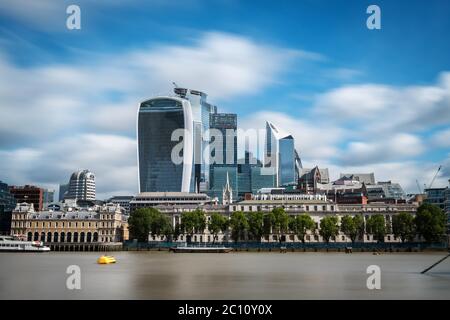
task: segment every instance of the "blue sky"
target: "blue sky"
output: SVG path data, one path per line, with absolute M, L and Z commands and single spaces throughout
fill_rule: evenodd
M 304 164 L 330 168 L 332 178 L 341 172 L 374 172 L 379 181 L 390 179 L 400 182 L 408 192 L 416 192 L 416 178 L 421 184 L 429 182 L 440 164 L 445 166 L 434 185 L 445 186 L 450 175 L 450 44 L 448 40 L 450 5 L 449 1 L 363 1 L 313 0 L 297 1 L 236 1 L 230 0 L 136 1 L 55 1 L 0 0 L 0 179 L 12 184 L 32 183 L 52 187 L 68 179 L 70 172 L 85 167 L 96 172 L 99 197 L 136 192 L 135 114 L 138 102 L 156 93 L 170 92 L 172 80 L 180 85 L 205 91 L 220 110 L 238 113 L 239 125 L 245 128 L 261 128 L 266 118 L 293 134 Z M 65 11 L 68 4 L 78 4 L 81 9 L 81 30 L 68 30 L 65 25 L 67 15 Z M 366 9 L 371 3 L 381 7 L 382 30 L 368 30 Z

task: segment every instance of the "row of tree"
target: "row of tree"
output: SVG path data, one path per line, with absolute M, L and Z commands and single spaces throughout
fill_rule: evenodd
M 434 242 L 441 241 L 446 231 L 446 225 L 447 219 L 445 213 L 439 208 L 430 204 L 423 204 L 418 209 L 415 217 L 411 214 L 402 212 L 392 217 L 392 221 L 386 220 L 382 214 L 371 215 L 365 222 L 362 215 L 345 215 L 340 219 L 336 216 L 326 216 L 320 220 L 320 228 L 309 215 L 305 214 L 293 216 L 289 216 L 282 208 L 275 208 L 270 213 L 254 212 L 245 213 L 240 211 L 232 212 L 230 219 L 218 213 L 213 213 L 208 222 L 204 212 L 199 210 L 183 213 L 181 217 L 181 222 L 173 227 L 169 217 L 154 208 L 143 208 L 135 210 L 131 215 L 128 222 L 131 236 L 141 242 L 148 242 L 148 236 L 165 236 L 167 240 L 178 239 L 179 235 L 184 234 L 191 236 L 195 234 L 202 234 L 207 227 L 215 242 L 219 233 L 230 232 L 231 238 L 235 241 L 243 240 L 260 241 L 264 236 L 277 235 L 279 240 L 285 239 L 287 234 L 295 234 L 303 243 L 308 232 L 316 235 L 317 231 L 327 243 L 341 232 L 350 238 L 353 242 L 367 234 L 373 235 L 377 241 L 383 242 L 386 233 L 392 233 L 403 241 L 413 241 L 416 235 L 420 235 L 428 242 Z

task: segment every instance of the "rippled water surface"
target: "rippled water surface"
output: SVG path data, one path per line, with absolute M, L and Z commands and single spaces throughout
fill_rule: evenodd
M 161 252 L 114 252 L 117 262 L 113 265 L 99 265 L 95 262 L 100 253 L 72 253 L 53 252 L 49 253 L 0 253 L 0 299 L 220 299 L 450 299 L 450 257 L 427 274 L 421 275 L 421 271 L 446 255 L 446 253 L 389 253 L 376 256 L 368 253 L 263 253 L 192 254 Z M 366 284 L 367 277 L 366 270 L 369 265 L 378 265 L 381 269 L 381 290 L 368 290 Z M 66 270 L 69 265 L 78 265 L 81 270 L 81 290 L 68 290 L 66 286 L 67 277 Z

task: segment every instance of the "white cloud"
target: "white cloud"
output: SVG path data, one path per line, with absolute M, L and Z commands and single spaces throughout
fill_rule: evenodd
M 449 147 L 450 147 L 450 128 L 448 129 L 442 130 L 435 133 L 431 138 L 431 143 L 438 147 L 444 148 Z
M 295 139 L 296 147 L 302 158 L 319 161 L 333 157 L 338 153 L 337 145 L 342 137 L 346 134 L 344 129 L 337 127 L 322 127 L 322 124 L 318 124 L 308 119 L 303 119 L 298 115 L 288 115 L 283 113 L 267 111 L 261 111 L 238 120 L 241 127 L 245 129 L 265 130 L 265 121 L 269 120 L 275 125 L 287 133 L 292 134 Z
M 129 194 L 137 192 L 137 176 L 136 143 L 135 139 L 114 135 L 80 134 L 69 137 L 65 137 L 43 144 L 33 149 L 19 149 L 11 151 L 0 151 L 0 170 L 5 181 L 12 181 L 16 184 L 36 184 L 51 187 L 58 190 L 58 184 L 67 182 L 72 172 L 81 169 L 89 169 L 96 174 L 97 198 L 103 199 L 113 194 L 119 194 L 124 191 Z
M 222 99 L 256 93 L 274 82 L 292 59 L 317 59 L 313 53 L 271 47 L 257 43 L 248 38 L 221 33 L 210 32 L 202 35 L 189 45 L 157 45 L 146 49 L 136 50 L 115 55 L 99 55 L 83 53 L 78 60 L 68 64 L 58 64 L 30 67 L 20 67 L 13 64 L 0 54 L 0 160 L 0 169 L 3 179 L 16 184 L 31 183 L 45 185 L 54 184 L 66 181 L 70 173 L 81 168 L 88 168 L 97 174 L 98 191 L 103 194 L 117 190 L 135 192 L 137 183 L 135 136 L 136 113 L 139 102 L 157 93 L 170 93 L 173 81 L 187 87 L 204 91 L 214 99 Z
M 26 68 L 14 66 L 0 55 L 0 99 L 1 103 L 0 116 L 3 120 L 0 129 L 6 141 L 12 135 L 27 136 L 33 139 L 44 139 L 63 130 L 76 129 L 90 122 L 91 128 L 110 126 L 111 130 L 134 132 L 134 124 L 130 121 L 135 117 L 137 105 L 140 101 L 157 93 L 170 93 L 174 81 L 185 87 L 203 90 L 214 99 L 228 98 L 257 92 L 272 83 L 292 59 L 308 54 L 303 52 L 269 47 L 254 42 L 248 38 L 220 33 L 206 33 L 194 41 L 192 45 L 182 46 L 163 45 L 143 50 L 137 50 L 114 56 L 83 56 L 81 60 L 89 62 L 76 62 L 69 65 L 55 65 Z M 121 100 L 113 103 L 108 97 L 112 92 L 120 93 Z
M 401 133 L 397 133 L 392 135 L 390 139 L 381 139 L 373 141 L 355 142 L 350 142 L 347 149 L 341 153 L 340 161 L 349 165 L 356 165 L 376 163 L 402 159 L 402 158 L 409 159 L 415 156 L 422 154 L 425 148 L 420 138 L 411 134 Z
M 409 132 L 429 129 L 431 126 L 444 125 L 450 123 L 450 72 L 443 72 L 436 84 L 429 86 L 412 86 L 398 87 L 376 84 L 366 84 L 346 86 L 329 91 L 319 96 L 314 106 L 315 114 L 332 117 L 339 123 L 361 128 L 368 134 L 389 135 L 393 132 L 408 130 Z

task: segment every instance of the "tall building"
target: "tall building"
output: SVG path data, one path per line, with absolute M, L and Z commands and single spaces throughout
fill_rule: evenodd
M 80 170 L 71 174 L 69 185 L 69 189 L 64 199 L 68 199 L 85 200 L 94 201 L 96 196 L 95 183 L 95 175 L 88 170 Z
M 441 209 L 445 211 L 446 207 L 445 205 L 446 203 L 446 193 L 448 189 L 448 187 L 444 187 L 446 188 L 429 188 L 424 190 L 426 194 L 426 198 L 424 201 L 425 203 L 429 203 L 437 206 Z
M 269 166 L 275 169 L 277 186 L 283 186 L 296 185 L 302 165 L 300 158 L 295 148 L 295 142 L 293 136 L 284 132 L 268 121 L 266 123 L 266 137 L 265 160 L 265 166 Z
M 12 212 L 14 209 L 16 205 L 16 200 L 13 194 L 11 193 L 7 184 L 0 181 L 0 211 L 3 212 Z
M 198 91 L 181 88 L 174 88 L 175 96 L 159 96 L 142 102 L 139 107 L 137 126 L 139 182 L 139 192 L 171 191 L 176 192 L 197 192 L 206 187 L 209 169 L 202 156 L 209 140 L 205 133 L 209 128 L 210 114 L 215 111 L 215 107 L 206 102 L 206 94 Z M 176 131 L 178 129 L 184 130 L 182 132 Z
M 53 202 L 54 202 L 54 196 L 55 190 L 51 189 L 44 189 L 43 196 L 43 201 L 44 207 L 49 204 Z
M 59 193 L 58 198 L 60 202 L 64 200 L 64 198 L 68 195 L 69 187 L 69 183 L 65 184 L 60 184 L 59 189 Z
M 0 234 L 9 234 L 11 223 L 12 212 L 15 208 L 16 204 L 16 201 L 13 194 L 10 193 L 9 188 L 7 184 L 0 181 Z
M 37 211 L 41 211 L 43 208 L 43 198 L 44 190 L 38 187 L 29 185 L 23 186 L 10 186 L 9 189 L 11 193 L 15 198 L 17 203 L 24 203 L 33 204 L 34 210 Z
M 222 145 L 220 149 L 222 161 L 217 164 L 228 164 L 233 165 L 237 163 L 237 136 L 236 132 L 237 128 L 237 114 L 221 113 L 212 113 L 210 116 L 210 129 L 215 129 L 219 131 L 222 135 L 222 139 L 221 143 Z M 212 151 L 212 156 L 216 156 L 217 150 L 216 152 Z

